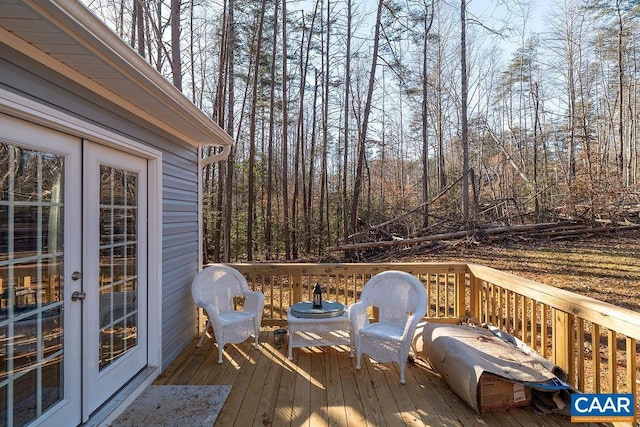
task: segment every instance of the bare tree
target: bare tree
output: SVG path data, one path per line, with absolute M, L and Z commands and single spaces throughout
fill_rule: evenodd
M 229 134 L 233 134 L 234 126 L 234 58 L 235 43 L 234 0 L 228 0 L 228 17 L 226 30 L 228 31 L 227 58 L 226 66 L 227 68 L 227 103 L 228 107 L 227 118 L 225 128 Z M 224 220 L 224 237 L 225 243 L 224 262 L 231 262 L 231 253 L 232 241 L 231 236 L 232 220 L 234 171 L 235 157 L 235 150 L 232 150 L 227 160 L 226 193 L 226 200 Z
M 320 231 L 320 245 L 322 246 L 330 237 L 328 204 L 329 206 L 328 189 L 328 179 L 327 160 L 329 121 L 329 82 L 330 46 L 331 21 L 330 19 L 331 1 L 327 0 L 326 9 L 326 20 L 322 20 L 321 37 L 321 67 L 323 76 L 322 81 L 322 140 L 320 182 L 319 217 Z
M 285 259 L 291 259 L 291 246 L 289 214 L 288 177 L 288 87 L 287 81 L 288 77 L 287 64 L 287 45 L 288 41 L 287 32 L 287 17 L 286 0 L 282 0 L 282 175 L 283 219 L 283 235 L 285 247 Z
M 342 232 L 345 239 L 349 234 L 349 220 L 347 206 L 348 197 L 347 193 L 348 187 L 347 179 L 348 175 L 348 164 L 350 140 L 350 98 L 351 76 L 351 63 L 352 25 L 353 13 L 351 0 L 347 0 L 347 12 L 346 45 L 346 50 L 344 76 L 344 128 L 343 132 L 342 189 L 341 195 L 342 203 Z
M 469 228 L 469 161 L 468 122 L 467 114 L 468 102 L 468 87 L 467 64 L 466 33 L 466 0 L 461 0 L 460 12 L 461 38 L 460 50 L 461 70 L 461 133 L 462 155 L 462 214 L 465 227 Z
M 171 24 L 171 64 L 173 85 L 179 90 L 182 91 L 182 67 L 181 48 L 180 44 L 181 38 L 181 32 L 180 28 L 181 24 L 181 0 L 171 0 L 170 20 Z
M 422 50 L 421 85 L 421 112 L 422 124 L 421 128 L 422 148 L 422 191 L 423 213 L 423 228 L 427 228 L 429 221 L 429 204 L 427 203 L 429 199 L 429 164 L 428 123 L 429 112 L 428 107 L 429 98 L 428 65 L 428 42 L 435 11 L 435 0 L 431 0 L 430 4 L 423 3 L 423 8 L 419 17 L 422 33 L 422 41 L 423 45 Z
M 369 77 L 369 81 L 366 101 L 362 117 L 361 126 L 358 137 L 356 174 L 354 180 L 353 198 L 351 208 L 351 225 L 350 229 L 351 233 L 355 233 L 357 228 L 358 220 L 358 210 L 360 194 L 362 189 L 363 170 L 365 161 L 366 142 L 369 119 L 375 83 L 375 78 L 378 56 L 380 33 L 382 12 L 384 5 L 383 0 L 379 0 L 376 15 L 376 22 L 374 32 L 374 38 L 371 67 Z
M 275 120 L 274 114 L 275 112 L 275 96 L 276 74 L 277 39 L 278 31 L 278 16 L 279 2 L 275 0 L 274 21 L 274 25 L 272 41 L 271 63 L 270 68 L 271 81 L 270 86 L 270 108 L 268 140 L 267 157 L 267 194 L 265 224 L 265 233 L 266 259 L 269 260 L 273 258 L 273 235 L 272 231 L 273 213 L 273 208 L 274 186 L 273 182 L 274 168 L 274 148 Z
M 260 61 L 264 20 L 266 5 L 266 0 L 261 0 L 260 10 L 256 18 L 258 22 L 256 28 L 253 45 L 254 53 L 252 77 L 252 89 L 249 134 L 248 184 L 247 226 L 246 248 L 247 260 L 252 262 L 253 258 L 253 228 L 255 217 L 255 168 L 256 146 L 256 124 L 258 97 L 258 88 L 260 77 Z

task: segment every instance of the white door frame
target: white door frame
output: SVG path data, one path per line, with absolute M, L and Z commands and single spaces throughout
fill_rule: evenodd
M 148 358 L 147 365 L 152 371 L 126 396 L 120 396 L 116 405 L 111 407 L 113 414 L 119 413 L 161 373 L 162 359 L 162 152 L 116 133 L 14 93 L 0 88 L 0 111 L 13 116 L 81 138 L 90 140 L 103 145 L 148 159 L 148 284 Z

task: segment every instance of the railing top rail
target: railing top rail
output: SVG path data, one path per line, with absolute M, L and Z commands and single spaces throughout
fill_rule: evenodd
M 565 312 L 573 314 L 583 319 L 622 333 L 629 337 L 640 341 L 640 314 L 634 311 L 572 292 L 543 284 L 486 266 L 470 263 L 467 268 L 473 276 L 530 298 Z
M 283 263 L 275 263 L 254 262 L 250 263 L 234 263 L 228 264 L 245 272 L 258 271 L 262 273 L 269 273 L 273 271 L 283 274 L 374 274 L 387 270 L 397 269 L 416 274 L 428 274 L 467 273 L 467 263 L 410 262 L 398 263 Z

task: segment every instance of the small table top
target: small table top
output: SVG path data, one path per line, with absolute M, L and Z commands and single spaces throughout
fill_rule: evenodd
M 339 302 L 331 301 L 322 301 L 322 308 L 317 309 L 313 307 L 313 303 L 308 301 L 304 302 L 299 302 L 292 305 L 290 311 L 293 316 L 301 318 L 328 318 L 341 316 L 344 312 L 345 306 Z

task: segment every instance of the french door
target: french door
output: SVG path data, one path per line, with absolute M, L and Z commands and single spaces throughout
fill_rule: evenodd
M 81 288 L 81 281 L 72 279 L 73 271 L 81 268 L 81 239 L 79 231 L 81 204 L 81 140 L 0 114 L 0 252 L 0 425 L 19 426 L 45 419 L 52 425 L 76 425 L 81 418 L 81 322 L 82 304 L 71 302 L 70 295 Z
M 78 425 L 146 365 L 147 357 L 147 168 L 145 160 L 8 116 L 0 114 L 0 273 L 0 425 L 19 426 L 29 424 Z
M 83 421 L 113 394 L 146 365 L 147 356 L 147 164 L 145 159 L 85 141 L 83 153 L 83 280 L 83 291 L 80 297 L 84 297 L 83 324 Z

